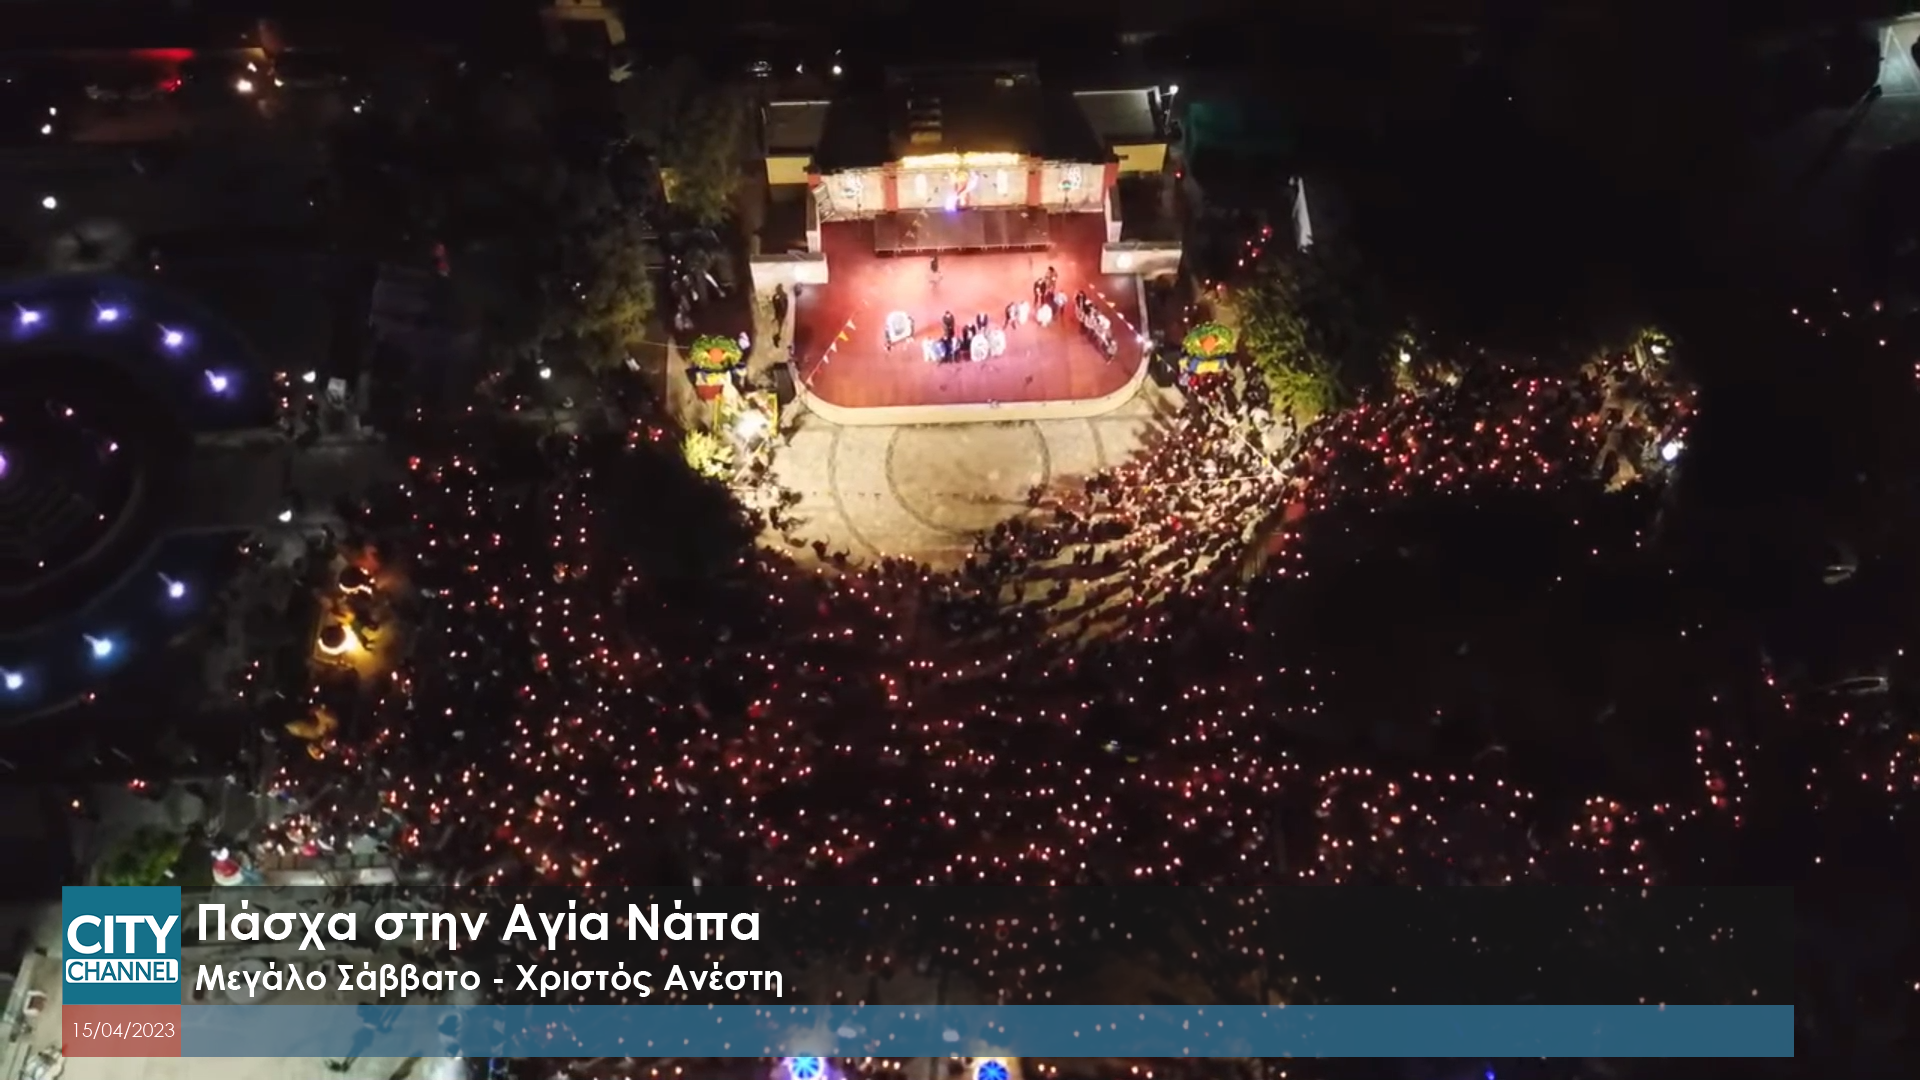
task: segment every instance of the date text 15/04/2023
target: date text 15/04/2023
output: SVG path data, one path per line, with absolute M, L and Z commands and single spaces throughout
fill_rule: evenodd
M 171 1040 L 180 1038 L 179 1025 L 170 1022 L 88 1021 L 69 1024 L 72 1039 L 83 1042 L 136 1040 L 140 1039 Z

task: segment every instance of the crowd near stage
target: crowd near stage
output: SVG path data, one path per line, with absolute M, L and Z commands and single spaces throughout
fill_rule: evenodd
M 1035 214 L 1025 223 L 986 220 L 995 211 L 935 209 L 881 219 L 824 223 L 820 242 L 833 274 L 828 285 L 805 289 L 795 300 L 794 346 L 801 380 L 811 395 L 838 408 L 966 406 L 1098 399 L 1133 383 L 1145 360 L 1139 290 L 1134 276 L 1101 274 L 1104 222 L 1100 214 Z M 948 314 L 961 332 L 985 319 L 979 348 L 954 347 L 960 358 L 938 359 L 948 341 Z M 1050 268 L 1057 308 L 1046 316 L 1038 313 Z

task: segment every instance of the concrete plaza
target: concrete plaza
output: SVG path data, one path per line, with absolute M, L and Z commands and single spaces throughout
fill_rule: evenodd
M 1026 495 L 1033 486 L 1075 484 L 1099 470 L 1123 464 L 1139 452 L 1159 419 L 1177 407 L 1177 395 L 1147 383 L 1134 398 L 1111 413 L 1087 419 L 900 426 L 836 426 L 813 414 L 798 417 L 788 445 L 775 456 L 775 476 L 782 485 L 799 493 L 797 536 L 807 545 L 816 540 L 861 562 L 884 555 L 907 556 L 938 565 L 950 565 L 965 557 L 976 534 L 1026 511 Z

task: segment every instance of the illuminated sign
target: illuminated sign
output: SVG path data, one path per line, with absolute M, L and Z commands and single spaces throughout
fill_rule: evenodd
M 903 157 L 898 164 L 909 169 L 920 168 L 937 168 L 952 169 L 964 167 L 975 168 L 1007 166 L 1021 163 L 1024 159 L 1021 154 L 998 152 L 957 154 L 949 153 Z

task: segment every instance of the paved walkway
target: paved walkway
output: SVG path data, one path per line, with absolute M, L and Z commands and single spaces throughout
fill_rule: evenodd
M 1025 511 L 1027 493 L 1032 486 L 1075 482 L 1101 469 L 1122 464 L 1140 450 L 1157 417 L 1175 408 L 1174 396 L 1149 384 L 1132 400 L 1111 413 L 1090 419 L 919 426 L 836 426 L 814 415 L 802 415 L 787 447 L 775 457 L 775 476 L 802 497 L 793 515 L 804 523 L 795 531 L 806 543 L 818 540 L 859 560 L 899 554 L 942 565 L 956 562 L 971 549 L 973 535 Z

